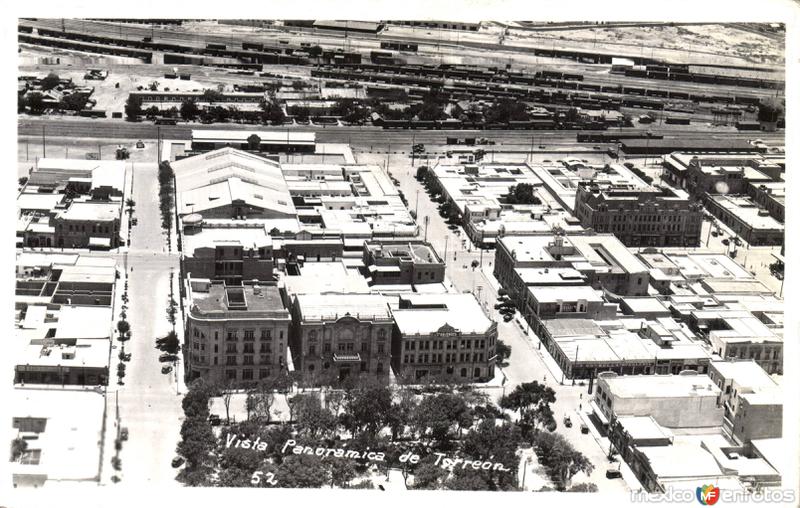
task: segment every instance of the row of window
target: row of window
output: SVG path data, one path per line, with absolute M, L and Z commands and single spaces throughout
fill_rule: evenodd
M 317 340 L 319 335 L 316 330 L 309 330 L 307 337 L 309 342 L 313 342 Z M 387 337 L 387 331 L 384 329 L 379 329 L 377 333 L 377 340 L 385 340 Z M 331 331 L 329 328 L 326 332 L 326 338 L 331 339 Z
M 426 353 L 421 353 L 417 354 L 407 354 L 403 356 L 403 364 L 412 364 L 416 363 L 425 364 L 432 363 L 436 364 L 461 362 L 484 362 L 484 353 L 459 353 L 456 356 L 456 353 L 434 353 L 430 354 Z
M 226 344 L 225 351 L 227 353 L 255 353 L 255 345 L 251 343 L 244 343 L 241 352 L 236 344 Z M 260 343 L 258 350 L 259 353 L 272 353 L 272 343 Z M 199 351 L 206 351 L 206 343 L 193 340 L 192 345 L 193 349 Z M 214 353 L 219 353 L 219 345 L 214 343 L 213 348 Z
M 253 355 L 247 355 L 243 357 L 241 363 L 238 362 L 238 356 L 229 355 L 225 357 L 225 365 L 229 366 L 244 365 L 272 365 L 272 356 L 263 354 L 258 356 L 258 361 L 256 362 L 256 357 Z M 210 357 L 198 354 L 192 354 L 192 361 L 199 365 L 209 365 L 208 361 Z M 217 356 L 212 356 L 214 366 L 219 365 L 219 361 Z M 279 364 L 283 365 L 283 356 L 279 356 Z
M 109 226 L 104 226 L 92 225 L 91 229 L 91 233 L 105 233 L 107 234 L 111 232 Z M 73 232 L 86 232 L 87 230 L 85 225 L 83 224 L 79 226 L 78 225 L 68 224 L 68 231 Z M 59 224 L 58 227 L 59 231 L 63 231 L 63 224 Z
M 409 351 L 418 350 L 422 351 L 429 350 L 444 350 L 473 349 L 473 339 L 462 339 L 460 340 L 408 340 L 404 341 L 404 350 Z M 486 346 L 486 339 L 474 339 L 474 347 L 477 349 L 484 349 Z M 489 346 L 493 345 L 494 341 L 493 338 L 489 338 Z
M 351 352 L 355 351 L 355 343 L 351 342 L 337 342 L 337 352 Z M 309 344 L 308 349 L 308 355 L 317 355 L 317 349 L 315 344 Z M 360 351 L 367 354 L 370 350 L 369 343 L 362 341 Z M 329 353 L 332 351 L 332 347 L 331 343 L 327 342 L 323 344 L 323 353 Z M 381 342 L 377 344 L 377 353 L 381 354 L 385 353 L 385 343 Z
M 253 369 L 241 369 L 241 380 L 254 380 L 254 373 Z M 238 371 L 234 369 L 227 369 L 225 372 L 225 377 L 229 380 L 235 381 L 239 379 L 238 377 Z M 258 379 L 264 379 L 270 377 L 271 373 L 270 369 L 258 369 Z

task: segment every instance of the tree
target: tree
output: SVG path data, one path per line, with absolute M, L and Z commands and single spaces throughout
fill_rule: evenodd
M 327 484 L 330 480 L 330 472 L 319 457 L 307 455 L 290 455 L 284 459 L 282 464 L 278 467 L 275 476 L 278 486 L 285 488 L 319 488 Z
M 572 107 L 567 110 L 567 111 L 565 115 L 565 121 L 568 122 L 574 123 L 578 121 L 579 117 L 579 113 L 577 108 Z
M 152 120 L 159 116 L 160 111 L 158 107 L 154 105 L 152 106 L 151 106 L 145 110 L 145 114 L 146 118 Z
M 328 435 L 334 431 L 336 427 L 336 419 L 327 408 L 323 408 L 317 394 L 300 394 L 293 397 L 293 409 L 299 429 L 308 433 L 313 439 L 320 435 L 324 436 Z
M 224 96 L 222 92 L 214 89 L 205 89 L 201 95 L 201 101 L 206 102 L 213 104 L 217 102 L 221 102 L 224 100 Z
M 130 325 L 127 321 L 123 320 L 119 320 L 117 324 L 117 332 L 118 330 L 120 336 L 123 336 L 127 334 L 130 330 Z
M 442 442 L 448 440 L 451 427 L 456 424 L 460 431 L 463 427 L 467 427 L 473 422 L 470 410 L 462 396 L 456 394 L 444 393 L 429 397 L 425 397 L 417 407 L 414 414 L 414 426 L 422 437 L 430 428 L 433 439 Z
M 255 150 L 259 150 L 261 143 L 261 139 L 257 134 L 253 133 L 247 138 L 248 148 L 249 149 L 255 151 Z
M 350 123 L 359 123 L 363 122 L 367 119 L 369 112 L 359 101 L 350 98 L 338 99 L 332 109 L 332 114 L 339 117 L 344 121 Z
M 264 123 L 270 122 L 275 125 L 284 124 L 286 116 L 279 104 L 274 100 L 270 101 L 263 101 L 259 104 L 263 112 L 263 119 Z
M 21 438 L 17 438 L 11 441 L 11 455 L 10 462 L 16 462 L 20 458 L 28 448 L 28 444 L 26 440 Z
M 139 118 L 142 114 L 142 100 L 140 96 L 136 95 L 129 95 L 125 107 L 125 111 L 126 117 L 130 120 L 135 120 Z
M 177 447 L 177 452 L 187 460 L 187 468 L 192 469 L 208 465 L 209 461 L 209 455 L 216 445 L 216 439 L 211 427 L 206 418 L 194 417 L 185 419 L 181 427 L 181 440 Z
M 412 488 L 422 490 L 438 490 L 448 475 L 448 472 L 435 464 L 434 459 L 430 457 L 421 462 L 416 468 L 413 473 L 414 477 Z
M 26 110 L 27 104 L 27 100 L 25 96 L 26 95 L 19 95 L 18 98 L 18 113 L 24 113 Z
M 416 179 L 419 181 L 423 181 L 426 177 L 429 170 L 428 166 L 420 166 L 417 168 L 416 175 Z
M 357 476 L 357 463 L 351 459 L 334 459 L 330 464 L 331 487 L 338 486 L 336 487 L 345 488 L 349 487 L 349 483 Z
M 391 391 L 386 387 L 369 387 L 353 391 L 346 403 L 346 412 L 352 417 L 351 421 L 354 433 L 359 433 L 363 431 L 373 436 L 390 421 L 390 415 L 392 408 L 392 398 Z
M 555 393 L 553 389 L 537 382 L 533 382 L 520 384 L 509 394 L 501 399 L 500 406 L 505 409 L 516 410 L 520 412 L 520 421 L 523 427 L 523 432 L 527 434 L 531 430 L 540 427 L 547 427 L 555 423 L 552 412 L 548 405 L 555 402 Z
M 461 469 L 459 468 L 454 470 L 453 475 L 444 482 L 444 487 L 446 490 L 469 491 L 480 491 L 497 490 L 481 472 L 467 469 Z
M 532 184 L 520 183 L 509 187 L 509 192 L 506 196 L 507 201 L 511 204 L 541 204 L 541 200 L 534 195 L 534 188 Z
M 72 93 L 64 96 L 62 100 L 60 101 L 59 106 L 62 110 L 79 111 L 83 110 L 88 102 L 88 98 L 85 94 L 79 93 Z
M 157 346 L 160 350 L 169 354 L 177 354 L 180 348 L 180 344 L 179 340 L 175 331 L 170 331 L 166 336 L 157 340 Z
M 492 490 L 507 490 L 512 489 L 516 486 L 518 465 L 519 460 L 516 454 L 521 440 L 521 432 L 517 426 L 505 423 L 499 426 L 495 424 L 494 419 L 485 419 L 476 428 L 467 434 L 461 448 L 461 452 L 473 460 L 489 461 L 502 464 L 506 470 L 480 470 L 479 476 L 483 477 Z
M 310 115 L 310 108 L 303 106 L 292 106 L 289 110 L 290 114 L 295 117 L 295 119 L 299 121 L 303 121 L 303 122 L 308 120 Z
M 309 56 L 313 58 L 317 58 L 322 55 L 323 51 L 322 47 L 318 45 L 316 45 L 309 47 L 308 50 L 307 49 Z
M 60 81 L 60 77 L 56 74 L 52 72 L 49 72 L 46 77 L 42 78 L 40 83 L 42 90 L 47 91 L 55 88 L 59 85 Z
M 19 178 L 18 179 L 18 185 L 20 186 L 24 186 L 28 181 L 28 177 L 21 177 Z
M 531 119 L 526 110 L 524 104 L 508 99 L 501 99 L 496 101 L 485 111 L 484 116 L 487 123 L 506 123 L 510 121 L 525 121 Z
M 274 393 L 271 384 L 262 380 L 255 387 L 248 391 L 247 395 L 246 406 L 249 414 L 258 419 L 268 422 L 271 420 L 271 411 L 274 401 Z
M 28 108 L 31 114 L 40 114 L 44 111 L 45 107 L 42 94 L 37 92 L 31 92 L 26 95 L 26 100 Z
M 771 98 L 760 100 L 758 107 L 758 112 L 757 117 L 760 122 L 777 122 L 777 121 L 783 112 L 783 105 L 775 99 Z
M 415 395 L 409 390 L 401 388 L 395 396 L 400 400 L 392 403 L 389 414 L 388 423 L 392 433 L 392 441 L 396 440 L 405 430 L 406 426 L 412 425 L 412 419 L 415 411 L 418 404 Z
M 200 111 L 195 101 L 191 99 L 187 99 L 182 102 L 180 108 L 180 113 L 181 117 L 185 120 L 193 120 L 199 115 Z
M 545 468 L 551 480 L 555 483 L 557 490 L 565 490 L 574 475 L 581 471 L 588 475 L 594 470 L 593 464 L 581 453 L 574 449 L 568 441 L 560 434 L 548 432 L 541 432 L 534 438 L 534 450 L 540 462 Z
M 302 80 L 293 80 L 291 84 L 293 90 L 298 91 L 303 90 L 304 86 L 304 84 Z
M 149 90 L 152 91 L 157 91 L 160 84 L 158 81 L 152 81 L 148 86 Z
M 498 340 L 496 344 L 495 353 L 496 351 L 497 359 L 498 363 L 503 364 L 506 359 L 510 358 L 512 350 L 511 346 L 505 344 L 502 340 Z
M 213 387 L 202 378 L 198 378 L 189 385 L 189 390 L 184 397 L 182 401 L 182 408 L 187 418 L 193 418 L 206 419 L 209 415 L 209 404 L 210 398 L 214 391 Z

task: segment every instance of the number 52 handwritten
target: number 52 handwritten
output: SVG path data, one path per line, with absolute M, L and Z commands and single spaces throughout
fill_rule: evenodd
M 264 482 L 270 485 L 277 485 L 277 480 L 276 482 L 274 473 L 270 472 L 265 473 L 260 471 L 253 472 L 251 479 L 251 484 L 256 485 L 260 484 L 262 480 L 262 474 L 263 476 Z

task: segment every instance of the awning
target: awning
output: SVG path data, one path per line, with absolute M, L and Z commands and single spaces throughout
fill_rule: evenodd
M 598 419 L 603 425 L 608 425 L 609 422 L 601 410 L 597 405 L 595 401 L 596 400 L 591 400 L 590 403 L 590 407 L 592 408 Z
M 111 242 L 110 238 L 90 237 L 89 242 L 89 246 L 102 247 L 110 247 Z
M 335 362 L 360 362 L 361 358 L 359 353 L 334 353 L 333 358 Z
M 396 273 L 400 273 L 401 271 L 400 267 L 396 266 L 376 266 L 378 272 Z

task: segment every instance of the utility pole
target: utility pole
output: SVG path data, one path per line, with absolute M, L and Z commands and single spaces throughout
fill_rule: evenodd
M 430 220 L 429 216 L 426 215 L 424 219 L 425 230 L 424 237 L 424 241 L 427 242 L 427 237 L 429 220 Z
M 417 189 L 416 194 L 415 212 L 415 219 L 418 213 L 419 195 L 420 189 Z
M 449 235 L 446 235 L 445 242 L 444 255 L 444 259 L 446 265 L 447 259 L 448 243 L 449 239 Z

